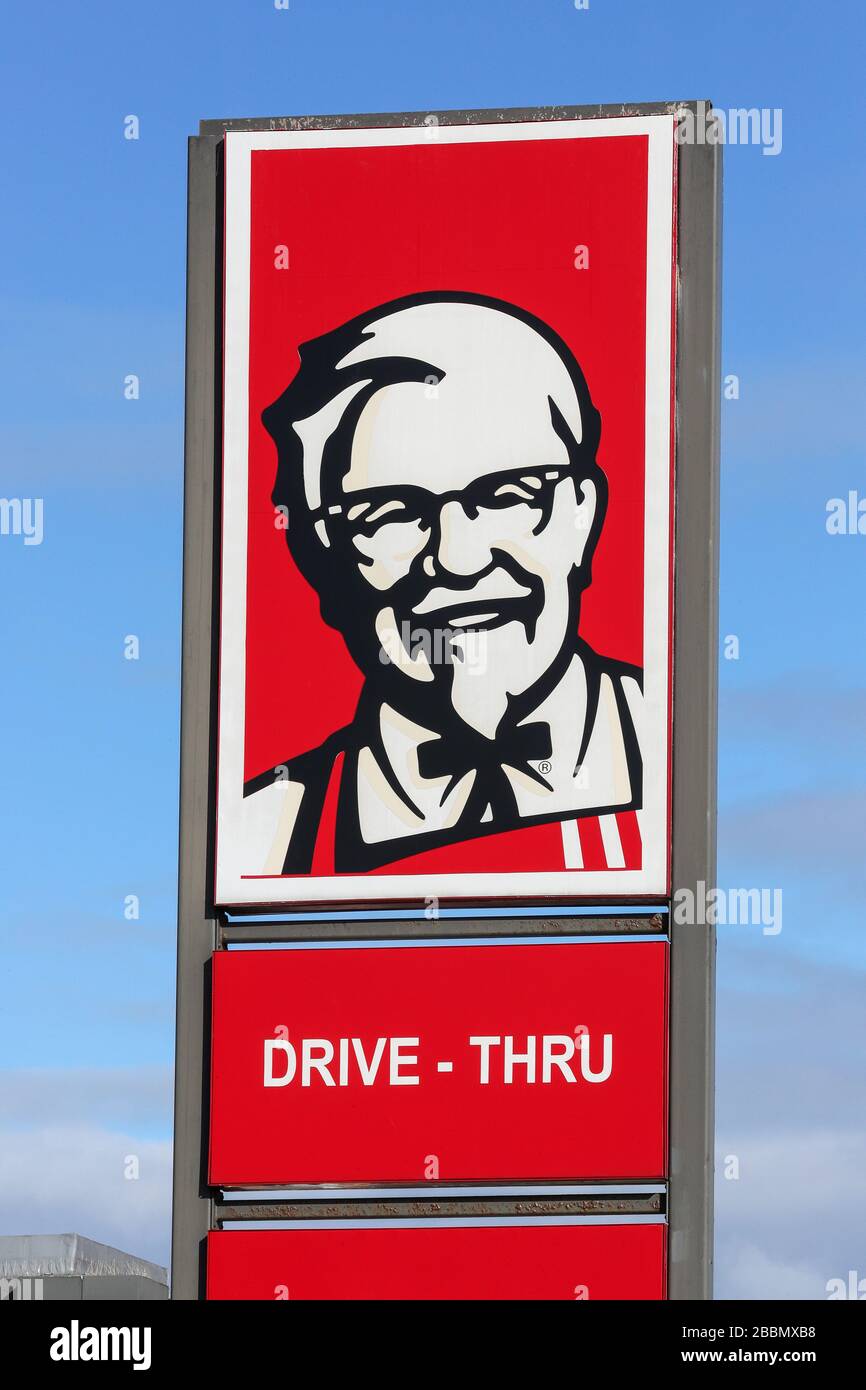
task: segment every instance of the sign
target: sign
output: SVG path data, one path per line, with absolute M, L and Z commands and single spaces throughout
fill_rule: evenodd
M 221 1186 L 339 1183 L 487 1182 L 499 1180 L 660 1179 L 666 1172 L 667 947 L 664 942 L 536 943 L 217 952 L 213 959 L 213 1018 L 209 1181 Z
M 212 1241 L 211 1296 L 303 1297 L 328 1284 L 377 1296 L 604 1296 L 704 1298 L 710 1294 L 714 928 L 683 926 L 674 910 L 680 892 L 715 880 L 715 846 L 721 150 L 676 141 L 678 121 L 694 104 L 670 104 L 206 121 L 190 143 L 185 471 L 183 647 L 172 1298 L 204 1297 L 204 1240 Z M 267 1189 L 327 1188 L 329 1230 L 291 1221 Z M 369 1189 L 411 1190 L 413 1229 L 373 1230 Z M 492 1193 L 453 1226 L 434 1221 L 449 1185 Z M 638 1183 L 662 1200 L 671 1240 L 639 1201 L 609 1195 Z M 486 904 L 522 918 L 511 927 L 487 919 Z M 631 1251 L 649 1224 L 650 1267 Z M 557 1185 L 582 1195 L 532 1204 Z M 585 908 L 578 942 L 564 910 Z M 265 1189 L 246 1204 L 232 1193 Z
M 675 143 L 672 113 L 616 118 L 368 128 L 227 131 L 225 138 L 224 384 L 216 902 L 228 906 L 419 899 L 664 898 L 669 890 L 672 439 Z
M 208 1235 L 207 1294 L 208 1299 L 261 1300 L 659 1300 L 665 1297 L 665 1225 L 646 1222 L 627 1224 L 611 1217 L 613 1224 L 544 1225 L 521 1223 L 454 1227 L 435 1222 L 413 1227 L 220 1231 Z

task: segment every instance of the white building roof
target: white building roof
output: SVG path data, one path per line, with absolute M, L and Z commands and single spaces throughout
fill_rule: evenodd
M 134 1275 L 145 1277 L 159 1283 L 168 1284 L 167 1270 L 163 1267 L 74 1233 L 49 1235 L 0 1235 L 0 1277 L 77 1276 L 103 1276 Z

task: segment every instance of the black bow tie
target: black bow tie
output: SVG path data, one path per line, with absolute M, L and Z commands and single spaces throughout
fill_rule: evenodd
M 534 762 L 546 763 L 550 758 L 552 749 L 550 728 L 545 722 L 516 726 L 492 740 L 468 728 L 459 735 L 423 742 L 417 750 L 419 772 L 424 778 L 432 779 L 447 776 L 451 779 L 443 794 L 443 800 L 468 772 L 475 772 L 476 776 L 460 821 L 480 819 L 489 804 L 495 821 L 503 814 L 516 814 L 516 801 L 513 788 L 504 769 L 506 765 L 529 776 L 542 785 L 549 786 L 539 771 L 529 765 Z

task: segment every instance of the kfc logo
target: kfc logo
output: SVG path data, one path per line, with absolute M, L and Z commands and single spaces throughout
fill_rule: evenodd
M 322 618 L 340 633 L 365 679 L 355 718 L 320 745 L 248 782 L 245 794 L 271 800 L 285 874 L 310 873 L 322 826 L 322 808 L 336 790 L 333 859 L 336 872 L 362 872 L 424 849 L 537 822 L 633 810 L 641 806 L 640 670 L 597 654 L 579 636 L 579 614 L 607 504 L 607 481 L 596 460 L 601 420 L 571 349 L 546 325 L 517 306 L 476 295 L 432 292 L 385 304 L 302 346 L 298 374 L 262 418 L 279 451 L 273 502 L 287 511 L 287 543 L 298 568 L 320 596 Z M 431 642 L 406 646 L 406 633 L 430 633 Z M 446 659 L 428 659 L 438 646 Z
M 672 448 L 673 118 L 650 117 L 440 129 L 436 143 L 411 129 L 227 133 L 224 387 L 216 900 L 229 905 L 423 898 L 664 895 L 668 882 Z M 576 273 L 569 251 L 583 223 L 593 230 L 592 270 Z M 290 245 L 289 269 L 275 270 L 273 247 Z

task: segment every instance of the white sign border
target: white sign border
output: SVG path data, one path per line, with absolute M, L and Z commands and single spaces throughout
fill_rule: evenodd
M 392 903 L 436 898 L 446 902 L 483 899 L 598 901 L 636 898 L 664 899 L 669 889 L 670 647 L 671 471 L 674 176 L 674 116 L 662 115 L 469 125 L 254 132 L 228 131 L 225 138 L 225 236 L 223 358 L 223 450 L 215 883 L 215 903 L 223 907 L 292 907 Z M 604 138 L 648 135 L 644 585 L 644 806 L 638 813 L 645 856 L 641 870 L 574 871 L 570 870 L 481 873 L 370 874 L 245 878 L 239 854 L 243 785 L 248 500 L 250 255 L 250 175 L 252 151 L 263 150 L 475 142 L 503 140 Z M 665 594 L 663 624 L 645 599 L 652 592 Z

